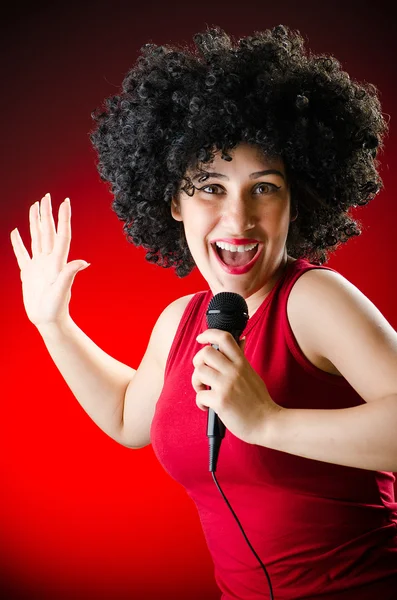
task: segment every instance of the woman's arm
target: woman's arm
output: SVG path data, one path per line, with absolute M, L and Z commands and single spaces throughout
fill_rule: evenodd
M 55 364 L 72 392 L 83 408 L 98 426 L 112 438 L 121 442 L 123 419 L 124 400 L 127 387 L 134 376 L 136 370 L 116 360 L 102 350 L 80 329 L 72 319 L 68 319 L 60 324 L 48 324 L 37 328 Z
M 334 410 L 292 409 L 280 408 L 272 420 L 263 426 L 263 446 L 321 461 L 371 470 L 397 471 L 397 334 L 375 306 L 354 286 L 340 275 L 331 271 L 316 269 L 305 272 L 295 283 L 288 301 L 288 315 L 293 330 L 299 334 L 313 353 L 328 359 L 367 403 L 360 406 Z
M 38 326 L 39 330 L 51 356 L 70 389 L 82 407 L 99 427 L 117 442 L 129 448 L 138 449 L 150 444 L 150 430 L 156 404 L 163 386 L 166 361 L 182 315 L 193 294 L 173 300 L 161 313 L 154 326 L 144 355 L 137 370 L 118 361 L 101 350 L 70 318 L 60 326 Z
M 270 422 L 264 424 L 262 446 L 315 460 L 362 469 L 397 472 L 397 393 L 391 396 L 358 406 L 333 410 L 311 409 L 289 409 L 281 408 Z

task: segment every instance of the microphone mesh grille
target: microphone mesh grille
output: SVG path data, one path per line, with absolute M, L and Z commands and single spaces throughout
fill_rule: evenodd
M 219 329 L 230 332 L 238 331 L 242 332 L 245 328 L 249 317 L 247 304 L 244 298 L 240 294 L 229 292 L 222 292 L 215 295 L 211 300 L 208 306 L 207 313 L 207 322 L 208 328 Z M 211 311 L 219 311 L 212 314 Z

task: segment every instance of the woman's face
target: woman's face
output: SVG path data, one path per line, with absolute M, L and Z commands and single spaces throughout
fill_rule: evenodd
M 282 159 L 269 161 L 257 147 L 242 143 L 230 152 L 233 161 L 228 162 L 222 159 L 220 152 L 216 152 L 214 162 L 205 167 L 205 172 L 191 171 L 187 173 L 195 186 L 194 196 L 189 196 L 183 190 L 173 201 L 171 212 L 174 219 L 183 222 L 186 239 L 195 263 L 214 294 L 224 291 L 235 292 L 247 299 L 254 294 L 259 297 L 268 291 L 269 283 L 275 275 L 287 262 L 286 243 L 290 220 L 290 192 Z M 215 242 L 221 240 L 231 243 L 233 247 L 219 248 Z M 243 252 L 234 252 L 236 244 L 242 250 L 242 241 L 245 248 Z M 245 244 L 258 244 L 252 249 L 246 249 Z

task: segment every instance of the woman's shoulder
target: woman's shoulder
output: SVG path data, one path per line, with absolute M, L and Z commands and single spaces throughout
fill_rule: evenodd
M 395 394 L 397 382 L 396 370 L 397 352 L 397 333 L 380 311 L 357 287 L 335 270 L 315 269 L 304 273 L 298 280 L 291 291 L 287 311 L 291 327 L 299 344 L 307 348 L 318 357 L 325 359 L 341 372 L 343 376 L 363 399 L 367 402 Z
M 155 326 L 155 327 L 161 334 L 157 336 L 159 347 L 157 349 L 160 355 L 160 359 L 163 366 L 165 367 L 166 361 L 182 317 L 189 303 L 196 294 L 190 294 L 177 298 L 167 305 L 160 315 Z
M 169 304 L 168 304 L 162 312 L 159 318 L 163 324 L 164 333 L 170 333 L 170 336 L 173 332 L 172 339 L 173 339 L 182 317 L 189 303 L 196 294 L 189 294 L 178 298 L 174 300 Z
M 289 323 L 295 338 L 302 352 L 311 363 L 318 368 L 324 371 L 335 375 L 342 376 L 340 372 L 330 360 L 321 354 L 312 342 L 311 338 L 308 334 L 309 329 L 307 320 L 304 316 L 309 314 L 305 309 L 307 305 L 311 304 L 310 318 L 315 320 L 315 307 L 309 302 L 318 288 L 325 285 L 340 285 L 342 281 L 349 283 L 342 275 L 333 270 L 313 267 L 313 268 L 304 269 L 295 280 L 288 296 L 287 307 L 287 314 Z
M 179 322 L 184 312 L 192 298 L 197 294 L 195 293 L 192 294 L 189 294 L 178 298 L 173 301 L 167 306 L 165 310 L 168 310 L 170 316 L 174 317 Z

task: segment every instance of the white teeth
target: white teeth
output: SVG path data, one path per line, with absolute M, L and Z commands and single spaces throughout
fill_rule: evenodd
M 216 245 L 222 249 L 224 249 L 233 252 L 242 252 L 251 250 L 255 248 L 258 244 L 258 243 L 243 245 L 238 245 L 238 246 L 223 242 L 218 241 L 217 240 Z

